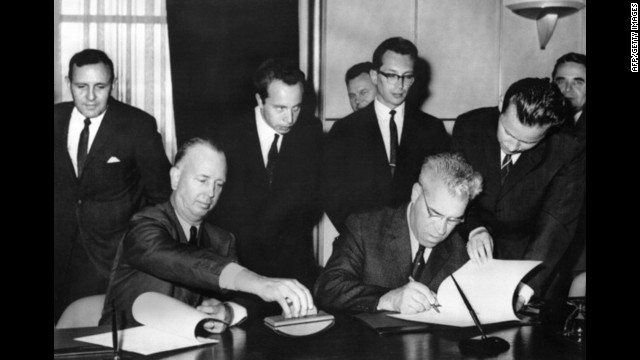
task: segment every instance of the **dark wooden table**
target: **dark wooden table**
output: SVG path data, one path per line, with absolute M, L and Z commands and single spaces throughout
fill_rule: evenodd
M 190 349 L 161 353 L 144 357 L 133 353 L 130 359 L 217 360 L 240 359 L 272 359 L 276 360 L 297 359 L 347 359 L 351 360 L 400 359 L 482 359 L 481 357 L 465 356 L 460 353 L 457 343 L 462 339 L 478 336 L 478 332 L 473 328 L 458 328 L 427 333 L 397 334 L 380 336 L 356 319 L 346 315 L 337 315 L 335 325 L 323 333 L 301 338 L 291 338 L 278 335 L 257 320 L 248 321 L 221 334 L 219 343 Z M 557 335 L 557 330 L 537 324 L 496 329 L 488 327 L 487 336 L 498 336 L 509 342 L 511 346 L 508 351 L 489 359 L 514 359 L 518 360 L 537 359 L 551 360 L 556 359 L 569 360 L 586 358 L 586 347 L 578 345 Z M 87 345 L 72 338 L 110 331 L 109 327 L 71 329 L 54 330 L 54 349 L 74 345 Z M 97 359 L 113 359 L 105 354 L 97 356 L 83 356 L 74 358 Z

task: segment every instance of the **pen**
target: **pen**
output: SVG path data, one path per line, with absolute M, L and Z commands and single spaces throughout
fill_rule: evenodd
M 481 326 L 479 319 L 478 319 L 476 314 L 464 293 L 453 276 L 453 273 L 451 276 L 469 312 L 474 322 L 481 334 L 482 339 L 486 339 L 486 336 Z
M 440 313 L 439 309 L 437 308 L 442 305 L 436 304 L 431 304 L 430 302 L 431 307 L 438 313 Z M 415 282 L 415 281 L 412 276 L 409 276 L 409 281 L 414 282 Z
M 112 309 L 112 336 L 113 348 L 114 360 L 118 360 L 120 359 L 119 354 L 118 342 L 117 323 L 117 318 L 114 304 L 113 302 L 111 303 Z

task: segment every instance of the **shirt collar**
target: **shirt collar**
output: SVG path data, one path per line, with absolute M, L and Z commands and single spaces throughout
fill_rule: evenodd
M 105 115 L 109 108 L 108 106 L 107 109 L 101 114 L 96 117 L 92 118 L 90 118 L 91 122 L 91 128 L 94 129 L 98 129 Z M 84 126 L 84 120 L 86 117 L 80 113 L 80 111 L 74 106 L 71 116 L 71 121 L 76 121 L 82 123 L 83 128 Z
M 515 153 L 511 155 L 511 159 L 512 165 L 514 165 L 521 155 L 523 153 Z M 501 148 L 500 150 L 501 155 L 500 160 L 500 165 L 503 162 L 506 155 L 506 154 Z
M 417 252 L 420 245 L 409 224 L 410 224 L 410 209 L 413 202 L 410 202 L 408 206 L 407 207 L 407 223 L 409 227 L 410 240 L 411 250 L 411 260 L 413 261 L 414 258 Z M 425 246 L 425 250 L 423 256 L 425 262 L 425 264 L 432 250 L 432 248 L 426 248 Z
M 379 119 L 382 118 L 387 119 L 391 117 L 389 113 L 392 109 L 380 102 L 376 96 L 374 100 L 374 108 L 377 115 Z M 405 105 L 406 102 L 404 102 L 392 110 L 397 111 L 394 117 L 394 121 L 398 122 L 398 119 L 404 119 Z
M 258 135 L 260 140 L 261 144 L 267 143 L 270 144 L 273 140 L 275 134 L 278 134 L 272 127 L 268 125 L 266 121 L 263 117 L 259 106 L 255 106 L 255 116 Z M 283 136 L 284 135 L 280 134 L 279 144 Z
M 179 222 L 187 240 L 187 242 L 190 236 L 190 227 L 195 226 L 198 231 L 201 224 L 195 225 L 190 224 L 187 220 L 183 219 L 178 213 L 175 208 L 174 201 L 173 197 L 170 202 L 174 212 Z

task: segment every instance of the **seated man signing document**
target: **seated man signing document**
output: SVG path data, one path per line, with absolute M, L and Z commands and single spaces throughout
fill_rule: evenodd
M 465 242 L 453 228 L 463 221 L 467 204 L 482 191 L 482 176 L 477 172 L 459 154 L 441 153 L 426 158 L 421 169 L 418 182 L 413 185 L 409 203 L 396 208 L 383 208 L 351 215 L 346 222 L 345 230 L 334 243 L 333 252 L 315 287 L 316 300 L 321 308 L 337 310 L 346 310 L 354 313 L 387 310 L 410 314 L 431 310 L 438 302 L 434 292 L 443 280 L 469 260 Z
M 243 319 L 247 310 L 238 304 L 218 302 L 213 296 L 225 290 L 234 290 L 255 294 L 265 301 L 277 301 L 283 309 L 285 318 L 304 316 L 316 310 L 309 290 L 295 279 L 271 278 L 259 275 L 236 263 L 235 236 L 202 220 L 216 204 L 226 180 L 227 168 L 225 155 L 219 145 L 209 140 L 195 138 L 186 142 L 176 154 L 174 166 L 170 170 L 172 193 L 169 201 L 144 209 L 133 216 L 127 232 L 119 246 L 111 274 L 100 325 L 111 323 L 112 303 L 119 318 L 124 318 L 124 328 L 139 325 L 132 315 L 132 304 L 140 294 L 151 291 L 173 297 L 232 325 Z

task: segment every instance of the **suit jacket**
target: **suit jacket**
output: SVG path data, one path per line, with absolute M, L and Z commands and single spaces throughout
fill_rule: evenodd
M 585 153 L 578 141 L 560 132 L 551 133 L 535 147 L 522 153 L 507 177 L 503 186 L 500 185 L 500 147 L 496 136 L 499 114 L 498 107 L 477 109 L 461 115 L 456 121 L 453 133 L 453 149 L 463 153 L 474 169 L 484 176 L 484 190 L 470 205 L 466 222 L 459 227 L 464 238 L 468 240 L 468 232 L 479 226 L 486 226 L 493 236 L 496 258 L 542 260 L 543 264 L 538 274 L 527 282 L 539 295 L 551 272 L 566 249 L 574 234 L 585 187 Z
M 383 205 L 395 207 L 409 200 L 413 184 L 417 182 L 423 160 L 427 156 L 449 150 L 449 137 L 442 122 L 433 116 L 406 107 L 404 123 L 398 150 L 395 176 L 391 175 L 387 153 L 378 124 L 373 102 L 366 107 L 347 116 L 334 124 L 326 140 L 323 174 L 323 197 L 324 209 L 334 225 L 340 232 L 347 216 L 352 213 L 362 211 Z
M 332 254 L 316 283 L 314 291 L 316 301 L 321 308 L 354 312 L 375 312 L 380 297 L 391 290 L 405 285 L 411 273 L 412 261 L 409 228 L 407 217 L 407 204 L 394 208 L 383 207 L 369 212 L 354 214 L 347 219 L 344 231 L 334 243 Z M 418 280 L 435 292 L 444 279 L 463 265 L 469 260 L 464 241 L 455 231 L 433 249 Z
M 295 278 L 308 287 L 312 286 L 317 276 L 317 267 L 314 260 L 312 231 L 320 216 L 317 198 L 322 130 L 318 120 L 300 117 L 297 124 L 283 138 L 274 171 L 273 182 L 270 186 L 259 142 L 254 111 L 251 111 L 240 118 L 222 127 L 219 134 L 226 152 L 228 168 L 227 180 L 218 204 L 209 215 L 209 221 L 236 235 L 240 264 L 264 276 Z
M 128 230 L 118 248 L 111 274 L 100 325 L 111 323 L 111 304 L 113 303 L 117 312 L 123 314 L 124 327 L 140 325 L 134 319 L 131 311 L 133 303 L 138 296 L 149 291 L 157 292 L 177 299 L 194 307 L 200 305 L 205 294 L 209 295 L 210 291 L 220 291 L 219 278 L 224 267 L 236 260 L 234 236 L 225 231 L 203 222 L 198 232 L 199 246 L 190 245 L 179 222 L 171 201 L 167 202 L 143 209 L 132 217 Z
M 68 265 L 77 258 L 72 252 L 84 252 L 100 277 L 97 281 L 101 281 L 105 288 L 118 242 L 131 216 L 146 204 L 153 204 L 167 200 L 171 191 L 169 179 L 170 164 L 165 154 L 160 135 L 157 131 L 155 119 L 147 113 L 111 98 L 98 132 L 87 156 L 82 176 L 77 179 L 67 147 L 69 122 L 74 105 L 71 101 L 54 105 L 54 289 L 61 292 L 68 285 Z M 65 301 L 63 293 L 59 293 L 56 301 L 62 309 L 73 299 Z M 119 158 L 119 162 L 107 163 L 111 157 Z

